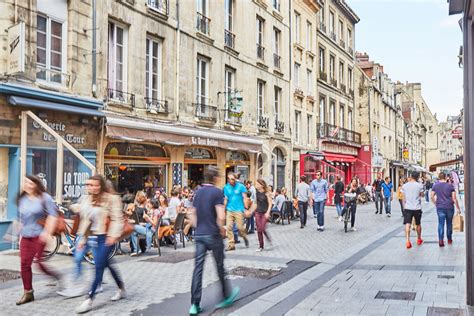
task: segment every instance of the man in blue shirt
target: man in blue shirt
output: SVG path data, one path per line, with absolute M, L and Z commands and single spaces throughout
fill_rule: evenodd
M 313 207 L 313 213 L 315 217 L 317 217 L 318 226 L 317 230 L 321 232 L 324 231 L 324 209 L 325 205 L 328 195 L 329 187 L 327 181 L 324 179 L 322 179 L 322 174 L 319 170 L 316 174 L 316 179 L 311 182 L 310 187 L 312 194 L 311 202 Z
M 236 224 L 240 235 L 244 240 L 246 247 L 249 247 L 246 230 L 243 224 L 244 214 L 245 209 L 244 204 L 245 194 L 247 191 L 246 187 L 241 183 L 237 181 L 234 173 L 230 172 L 228 174 L 228 183 L 224 186 L 224 190 L 226 211 L 226 224 L 228 243 L 227 251 L 235 250 L 235 241 L 233 231 L 234 222 Z
M 388 217 L 392 216 L 391 215 L 391 202 L 393 199 L 393 185 L 391 181 L 390 177 L 386 177 L 384 182 L 382 184 L 382 188 L 385 206 L 385 211 Z
M 191 290 L 191 307 L 189 311 L 189 315 L 197 315 L 203 311 L 200 305 L 202 293 L 202 279 L 205 260 L 208 251 L 212 251 L 216 266 L 221 286 L 222 295 L 224 300 L 215 307 L 218 308 L 224 308 L 232 304 L 239 294 L 239 288 L 236 287 L 231 290 L 230 281 L 225 279 L 224 258 L 224 247 L 223 238 L 225 235 L 224 223 L 225 219 L 224 198 L 223 191 L 213 185 L 218 177 L 218 172 L 215 168 L 210 166 L 204 172 L 204 178 L 205 182 L 196 193 L 192 209 L 192 217 L 195 230 L 196 255 Z

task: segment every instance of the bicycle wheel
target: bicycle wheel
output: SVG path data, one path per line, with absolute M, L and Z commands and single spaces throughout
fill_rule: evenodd
M 92 250 L 89 250 L 88 252 L 84 254 L 83 258 L 89 263 L 93 265 L 95 264 L 94 257 Z M 110 260 L 114 257 L 118 250 L 119 246 L 119 244 L 117 243 L 115 243 L 110 251 L 108 255 L 107 260 Z
M 347 234 L 348 230 L 348 221 L 349 223 L 350 212 L 349 208 L 347 208 L 344 215 L 344 230 Z
M 54 235 L 49 238 L 49 239 L 46 243 L 44 250 L 40 258 L 39 257 L 39 261 L 45 261 L 49 259 L 56 254 L 60 246 L 60 236 Z M 38 258 L 35 258 L 35 261 L 38 261 Z

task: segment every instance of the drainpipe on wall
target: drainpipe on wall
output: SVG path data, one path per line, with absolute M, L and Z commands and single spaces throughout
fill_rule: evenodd
M 96 68 L 96 31 L 97 33 L 96 26 L 96 0 L 92 0 L 92 11 L 93 9 L 92 16 L 92 93 L 93 97 L 97 97 L 97 89 Z
M 179 0 L 177 0 L 176 3 L 176 11 L 177 27 L 176 48 L 177 46 L 176 53 L 176 85 L 175 102 L 175 106 L 176 120 L 179 121 L 179 104 L 180 84 L 179 80 L 180 64 L 180 33 L 181 31 L 180 26 L 179 5 Z

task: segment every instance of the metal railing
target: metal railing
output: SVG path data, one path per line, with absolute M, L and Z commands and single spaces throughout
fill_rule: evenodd
M 340 43 L 339 43 L 342 48 L 345 48 L 345 41 L 344 40 L 340 40 Z
M 332 31 L 330 35 L 330 38 L 334 41 L 336 41 L 336 34 Z
M 319 79 L 324 80 L 322 81 L 327 81 L 327 73 L 326 73 L 322 71 L 320 71 L 319 74 Z
M 280 69 L 281 67 L 281 56 L 280 56 L 277 54 L 273 54 L 273 59 L 274 67 Z
M 48 69 L 42 66 L 38 65 L 36 68 L 36 77 L 37 79 L 45 81 L 49 83 L 60 85 L 69 86 L 71 75 L 66 73 L 60 72 L 62 71 L 52 69 Z
M 322 138 L 339 141 L 349 143 L 361 144 L 361 134 L 350 130 L 333 125 L 326 123 L 317 123 L 317 137 L 321 139 Z
M 335 78 L 331 78 L 330 82 L 332 86 L 333 86 L 337 88 L 337 80 Z
M 228 109 L 226 110 L 225 111 L 225 122 L 231 124 L 241 126 L 242 124 L 242 122 L 243 112 L 238 112 Z
M 275 132 L 278 133 L 283 134 L 285 130 L 285 123 L 283 121 L 279 121 L 278 118 L 276 118 L 275 123 Z
M 258 128 L 264 130 L 268 130 L 269 128 L 269 117 L 263 116 L 258 116 L 257 120 L 257 124 Z
M 261 59 L 263 62 L 265 59 L 265 48 L 261 45 L 257 43 L 256 45 L 257 49 L 257 58 Z
M 212 122 L 216 122 L 217 120 L 217 107 L 206 104 L 200 103 L 193 103 L 193 107 L 195 108 L 195 116 L 201 120 L 211 121 Z
M 207 35 L 209 35 L 210 31 L 210 22 L 211 20 L 207 17 L 198 12 L 197 13 L 197 22 L 196 27 L 198 31 Z
M 167 100 L 162 100 L 151 98 L 145 97 L 145 103 L 147 112 L 154 114 L 160 113 L 165 114 L 171 113 L 171 108 L 169 108 Z
M 229 30 L 225 30 L 224 38 L 225 44 L 226 46 L 231 48 L 234 49 L 235 47 L 235 34 L 234 34 L 230 31 Z
M 341 90 L 345 93 L 346 93 L 346 85 L 345 84 L 341 84 L 340 87 Z
M 321 22 L 319 24 L 319 30 L 320 30 L 325 33 L 326 33 L 326 27 L 325 23 Z
M 353 56 L 354 52 L 352 47 L 348 47 L 347 49 L 349 54 L 352 56 Z
M 353 89 L 349 89 L 349 95 L 353 97 L 354 97 L 354 90 Z
M 133 107 L 135 107 L 135 96 L 134 94 L 122 91 L 109 88 L 107 90 L 107 101 L 117 102 L 126 105 Z
M 156 11 L 161 14 L 168 16 L 169 12 L 169 4 L 168 0 L 147 0 L 148 7 L 155 11 Z

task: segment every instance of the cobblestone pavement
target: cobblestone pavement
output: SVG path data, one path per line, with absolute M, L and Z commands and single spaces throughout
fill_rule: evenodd
M 392 218 L 381 215 L 374 215 L 374 204 L 359 206 L 356 221 L 357 232 L 344 233 L 343 226 L 335 217 L 335 209 L 331 207 L 326 208 L 326 232 L 316 232 L 316 220 L 311 217 L 306 229 L 300 229 L 298 221 L 285 226 L 273 224 L 268 226 L 273 240 L 273 247 L 261 253 L 255 253 L 257 242 L 255 235 L 251 235 L 251 247 L 247 249 L 241 244 L 227 258 L 225 264 L 228 270 L 241 266 L 252 268 L 280 270 L 287 267 L 288 262 L 295 259 L 320 263 L 266 293 L 252 298 L 251 302 L 243 302 L 223 313 L 232 313 L 236 315 L 329 314 L 370 314 L 425 315 L 428 306 L 451 307 L 462 307 L 464 300 L 464 234 L 455 234 L 454 245 L 440 250 L 437 244 L 428 243 L 436 240 L 436 214 L 427 212 L 424 219 L 426 244 L 407 251 L 404 247 L 400 211 L 394 207 Z M 147 310 L 180 294 L 185 298 L 176 311 L 176 315 L 184 315 L 188 307 L 193 260 L 187 260 L 177 263 L 150 262 L 156 255 L 152 254 L 133 258 L 118 255 L 118 265 L 123 275 L 129 295 L 127 299 L 113 303 L 109 301 L 116 288 L 107 271 L 105 278 L 104 293 L 98 295 L 94 303 L 93 315 L 126 315 Z M 15 280 L 0 284 L 0 295 L 2 299 L 2 315 L 71 315 L 83 298 L 65 299 L 56 295 L 56 286 L 43 276 L 35 275 L 35 302 L 18 307 L 14 303 L 21 292 L 21 281 Z M 379 290 L 416 292 L 415 301 L 398 301 L 373 299 Z M 0 252 L 0 269 L 19 269 L 18 256 Z M 67 273 L 72 269 L 71 256 L 56 256 L 49 263 Z M 204 289 L 218 280 L 210 257 L 210 263 L 205 266 L 203 282 Z M 184 249 L 178 248 L 177 252 L 191 252 L 195 250 L 191 243 Z M 176 251 L 170 248 L 164 248 L 163 257 Z M 439 279 L 440 274 L 455 276 L 451 279 Z M 156 315 L 160 315 L 159 309 L 152 309 Z M 90 269 L 86 278 L 92 277 Z

